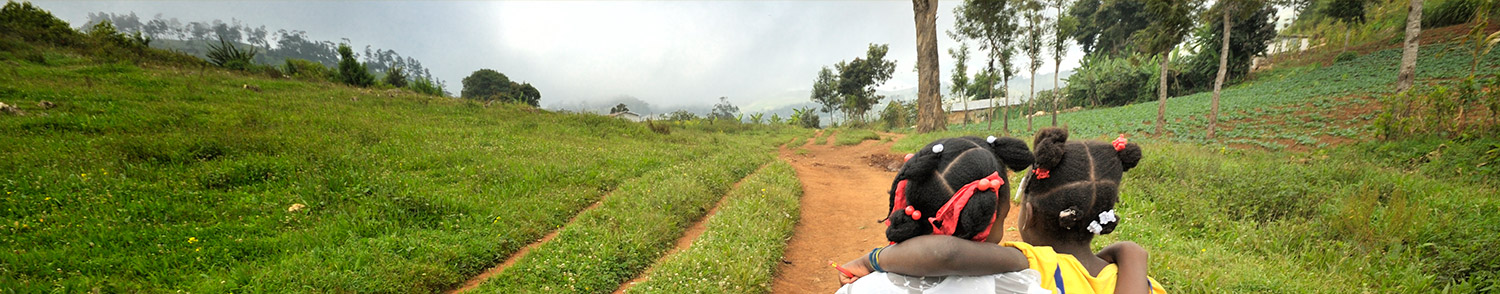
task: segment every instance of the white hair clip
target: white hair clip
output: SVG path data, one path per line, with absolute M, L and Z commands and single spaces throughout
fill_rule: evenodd
M 1059 213 L 1059 218 L 1066 218 L 1070 216 L 1074 215 L 1078 212 L 1073 208 L 1069 208 L 1064 210 Z
M 1087 230 L 1092 233 L 1097 235 L 1101 233 L 1103 228 L 1102 227 L 1098 221 L 1093 221 L 1087 226 Z
M 988 136 L 986 139 L 987 143 L 994 144 L 994 142 L 998 139 L 994 136 Z
M 1107 224 L 1111 222 L 1115 222 L 1119 220 L 1118 219 L 1115 214 L 1115 212 L 1112 208 L 1111 210 L 1100 213 L 1098 222 L 1101 224 Z
M 941 144 L 937 144 L 932 147 L 933 154 L 934 153 L 940 153 L 944 150 L 944 146 Z

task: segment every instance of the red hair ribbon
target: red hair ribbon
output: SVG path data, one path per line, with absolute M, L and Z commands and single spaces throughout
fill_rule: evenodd
M 988 176 L 972 182 L 964 186 L 937 211 L 935 216 L 927 218 L 933 227 L 933 234 L 953 235 L 957 228 L 958 217 L 974 194 L 979 191 L 993 191 L 995 197 L 999 200 L 999 189 L 1006 183 L 997 171 Z M 908 205 L 905 194 L 907 180 L 897 182 L 891 214 L 898 212 L 910 216 L 914 219 L 921 219 L 921 212 Z M 984 241 L 991 232 L 987 226 L 984 230 L 970 239 L 976 241 Z M 990 222 L 994 222 L 997 216 L 992 212 Z M 886 220 L 886 225 L 890 226 L 890 220 Z
M 1120 134 L 1120 136 L 1111 143 L 1116 151 L 1121 151 L 1126 148 L 1128 141 L 1125 136 L 1125 134 Z
M 1050 170 L 1044 168 L 1036 167 L 1034 169 L 1033 167 L 1033 172 L 1036 176 L 1037 179 L 1046 179 L 1050 177 Z
M 953 235 L 957 229 L 959 216 L 971 198 L 979 191 L 991 191 L 995 197 L 999 199 L 998 188 L 1005 184 L 997 171 L 988 176 L 965 185 L 929 219 L 933 226 L 933 234 L 948 235 Z M 970 239 L 977 241 L 984 241 L 990 233 L 989 226 Z M 996 216 L 993 211 L 989 222 L 995 221 Z

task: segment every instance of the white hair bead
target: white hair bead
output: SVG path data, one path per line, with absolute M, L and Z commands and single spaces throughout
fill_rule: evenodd
M 987 143 L 994 144 L 997 138 L 994 136 L 988 136 L 986 139 Z
M 944 150 L 944 146 L 941 144 L 937 144 L 932 147 L 933 154 L 934 153 L 940 153 Z

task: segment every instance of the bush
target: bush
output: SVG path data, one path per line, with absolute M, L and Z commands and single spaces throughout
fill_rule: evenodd
M 355 57 L 351 48 L 346 44 L 340 44 L 338 50 L 341 58 L 338 67 L 338 74 L 337 78 L 339 82 L 349 85 L 361 87 L 368 87 L 375 84 L 375 78 L 369 73 L 364 64 L 358 62 Z
M 47 11 L 33 5 L 29 2 L 18 3 L 14 2 L 7 2 L 5 6 L 0 9 L 0 35 L 7 35 L 20 38 L 32 42 L 40 42 L 55 45 L 76 45 L 81 38 L 81 34 L 69 27 L 67 23 L 57 18 Z
M 290 77 L 303 80 L 318 81 L 330 81 L 335 75 L 332 70 L 320 63 L 302 59 L 290 58 L 285 60 L 281 69 L 282 73 Z
M 1344 62 L 1353 60 L 1359 57 L 1357 53 L 1350 51 L 1345 52 L 1341 53 L 1335 57 L 1335 62 Z
M 422 94 L 437 96 L 444 96 L 442 86 L 426 78 L 417 78 L 411 85 L 412 90 Z
M 406 88 L 407 84 L 407 78 L 403 71 L 400 67 L 392 67 L 386 74 L 384 80 L 385 84 L 387 84 L 397 88 Z
M 1473 20 L 1475 11 L 1477 11 L 1483 0 L 1448 0 L 1435 5 L 1425 6 L 1421 20 L 1423 29 L 1429 29 L 1442 27 L 1465 23 Z
M 904 128 L 909 127 L 914 116 L 915 107 L 914 102 L 906 103 L 894 100 L 887 104 L 886 108 L 882 110 L 880 119 L 885 125 L 884 127 L 888 130 Z
M 1097 105 L 1118 106 L 1143 101 L 1147 101 L 1155 97 L 1159 82 L 1157 78 L 1159 66 L 1154 57 L 1133 55 L 1119 58 L 1099 57 L 1086 59 L 1078 72 L 1069 78 L 1069 83 L 1066 89 L 1070 105 Z
M 250 69 L 253 64 L 252 60 L 258 52 L 253 46 L 247 50 L 239 48 L 237 44 L 228 41 L 220 37 L 218 45 L 209 44 L 209 52 L 206 54 L 210 62 L 221 67 L 237 70 L 245 70 Z

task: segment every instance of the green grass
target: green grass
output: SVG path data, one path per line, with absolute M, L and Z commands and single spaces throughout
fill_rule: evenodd
M 856 145 L 867 140 L 880 140 L 880 136 L 872 130 L 864 129 L 844 129 L 839 132 L 835 139 L 835 145 L 840 146 L 847 146 Z
M 708 221 L 706 230 L 688 249 L 667 257 L 657 265 L 645 282 L 631 288 L 630 293 L 766 293 L 770 291 L 772 279 L 799 214 L 800 183 L 790 164 L 777 160 L 744 180 L 738 188 L 731 191 L 717 212 Z
M 0 117 L 5 144 L 0 144 L 0 232 L 0 284 L 10 291 L 199 292 L 431 292 L 451 288 L 555 228 L 601 196 L 642 175 L 682 162 L 735 150 L 745 150 L 745 157 L 764 158 L 772 147 L 803 131 L 742 126 L 727 133 L 677 127 L 669 136 L 652 133 L 643 125 L 592 115 L 562 115 L 514 105 L 485 106 L 464 100 L 247 76 L 231 72 L 109 62 L 59 51 L 46 51 L 46 65 L 8 59 L 0 75 L 0 97 L 30 114 Z M 726 186 L 735 179 L 713 177 L 701 185 Z M 61 107 L 45 111 L 34 106 L 41 100 L 57 102 Z M 241 89 L 244 84 L 260 86 L 262 93 Z M 294 203 L 306 205 L 301 211 L 287 212 Z
M 1119 240 L 1133 240 L 1146 246 L 1152 253 L 1151 274 L 1175 293 L 1275 292 L 1320 293 L 1379 292 L 1455 292 L 1494 291 L 1500 284 L 1500 255 L 1488 247 L 1500 241 L 1500 213 L 1500 200 L 1493 197 L 1497 192 L 1493 187 L 1468 185 L 1347 159 L 1365 153 L 1357 147 L 1337 148 L 1332 156 L 1315 156 L 1304 161 L 1302 155 L 1277 152 L 1227 150 L 1170 143 L 1144 145 L 1146 157 L 1138 168 L 1127 173 L 1118 208 L 1125 219 L 1118 231 L 1095 242 L 1098 247 Z
M 829 137 L 834 135 L 834 131 L 830 129 L 825 129 L 814 135 L 812 140 L 809 144 L 818 145 L 827 145 L 828 136 Z
M 621 283 L 637 275 L 671 247 L 673 241 L 689 226 L 723 197 L 732 184 L 772 158 L 763 148 L 742 149 L 729 149 L 696 161 L 689 161 L 650 173 L 638 179 L 626 183 L 608 197 L 599 207 L 583 212 L 553 239 L 532 251 L 512 266 L 484 282 L 476 291 L 483 293 L 508 292 L 543 292 L 558 291 L 596 293 L 612 291 Z
M 1375 138 L 1370 119 L 1335 120 L 1324 113 L 1341 111 L 1342 107 L 1369 101 L 1358 97 L 1388 95 L 1393 90 L 1400 57 L 1400 49 L 1389 49 L 1367 54 L 1354 60 L 1325 67 L 1313 66 L 1284 68 L 1258 73 L 1256 79 L 1228 87 L 1223 91 L 1220 103 L 1220 126 L 1233 121 L 1234 129 L 1221 129 L 1217 140 L 1206 139 L 1207 120 L 1212 92 L 1206 92 L 1172 98 L 1167 102 L 1166 127 L 1171 141 L 1199 144 L 1242 144 L 1274 149 L 1286 148 L 1288 144 L 1299 144 L 1317 147 L 1308 140 L 1321 134 L 1361 141 Z M 1093 138 L 1112 138 L 1120 134 L 1145 135 L 1154 131 L 1158 102 L 1152 101 L 1118 107 L 1086 110 L 1058 115 L 1059 124 L 1068 126 L 1075 136 Z M 1418 65 L 1418 83 L 1445 83 L 1449 80 L 1466 76 L 1471 58 L 1467 52 L 1453 44 L 1423 44 Z M 938 138 L 978 134 L 1003 134 L 1000 121 L 996 121 L 992 129 L 984 122 L 965 125 L 949 125 L 949 131 L 912 135 L 894 145 L 893 150 L 911 150 Z M 1494 51 L 1480 59 L 1480 75 L 1492 75 L 1500 66 L 1500 51 Z M 1025 130 L 1026 119 L 1012 112 L 1010 134 L 1029 141 L 1033 133 Z M 1036 126 L 1050 125 L 1050 120 L 1038 117 Z M 1297 113 L 1307 109 L 1323 111 Z

